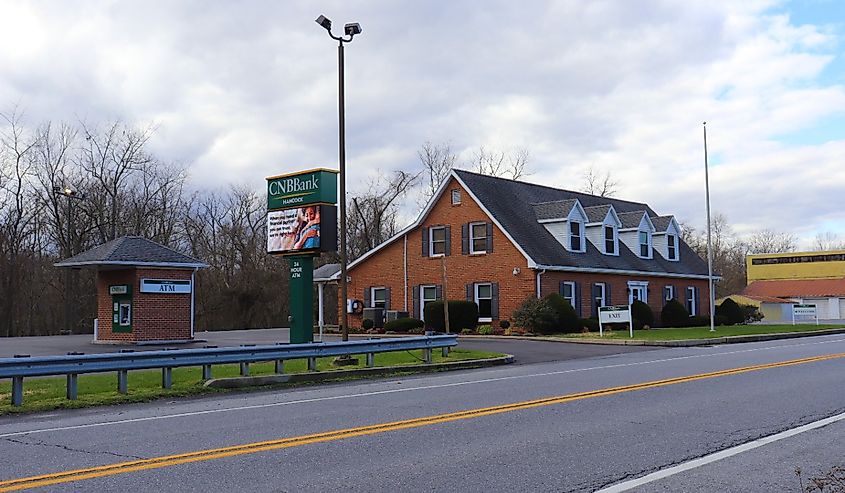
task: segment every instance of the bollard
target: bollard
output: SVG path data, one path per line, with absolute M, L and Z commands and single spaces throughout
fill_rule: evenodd
M 308 361 L 307 365 L 308 369 L 308 371 L 317 371 L 317 361 L 315 357 L 309 357 L 307 361 Z
M 170 389 L 172 386 L 172 368 L 164 367 L 162 370 L 162 387 L 165 389 Z
M 423 349 L 423 359 L 426 364 L 431 364 L 432 362 L 432 352 L 431 348 L 427 348 Z
M 249 376 L 250 372 L 249 367 L 249 363 L 247 362 L 241 362 L 240 365 L 240 375 L 243 376 Z
M 367 353 L 366 358 L 366 363 L 368 367 L 373 367 L 374 365 L 374 353 Z
M 275 362 L 275 366 L 274 371 L 276 374 L 283 374 L 284 372 L 284 360 L 276 360 Z
M 122 394 L 128 394 L 128 370 L 119 370 L 117 374 L 118 378 L 118 392 Z
M 66 395 L 67 400 L 76 400 L 78 395 L 78 374 L 68 374 L 67 376 Z
M 23 400 L 23 377 L 17 376 L 13 377 L 12 390 L 12 405 L 16 407 L 22 406 Z

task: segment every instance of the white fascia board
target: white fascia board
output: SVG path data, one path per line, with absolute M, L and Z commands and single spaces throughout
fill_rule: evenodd
M 616 211 L 612 204 L 609 207 L 609 208 L 608 212 L 604 220 L 604 224 L 607 224 L 607 216 L 611 216 L 618 230 L 619 229 L 623 226 L 622 225 L 621 220 L 620 220 Z
M 622 270 L 598 268 L 543 265 L 534 265 L 533 269 L 553 271 L 574 272 L 622 275 L 650 276 L 653 277 L 663 277 L 708 280 L 708 275 L 684 274 L 659 272 L 627 270 Z M 720 280 L 722 277 L 713 275 L 714 280 Z
M 190 268 L 208 268 L 210 265 L 203 263 L 177 263 L 155 262 L 142 262 L 120 261 L 82 261 L 66 263 L 64 262 L 55 263 L 54 266 L 62 268 L 70 267 L 123 266 L 131 267 L 135 266 L 140 267 L 152 267 L 177 269 Z
M 585 223 L 588 219 L 587 215 L 583 207 L 578 199 L 575 199 L 575 203 L 570 211 L 567 216 L 567 220 L 571 220 L 576 218 L 573 218 L 573 212 L 577 212 L 580 217 L 580 222 Z
M 526 259 L 528 264 L 528 268 L 535 268 L 537 264 L 524 250 L 521 246 L 498 221 L 465 183 L 461 179 L 453 170 L 451 177 L 454 177 L 458 182 L 467 192 L 470 196 L 495 225 L 501 230 L 508 239 Z
M 643 217 L 640 222 L 640 227 L 642 226 L 643 222 L 644 219 L 647 224 L 647 226 L 650 228 L 649 232 L 653 233 L 657 230 L 656 229 L 653 223 L 649 217 L 647 213 L 644 212 Z

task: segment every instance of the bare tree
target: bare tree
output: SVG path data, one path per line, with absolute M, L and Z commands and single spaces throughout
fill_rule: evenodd
M 611 197 L 615 196 L 617 192 L 618 182 L 612 178 L 610 171 L 606 171 L 602 172 L 597 170 L 591 165 L 583 174 L 583 178 L 584 184 L 581 190 L 588 194 L 603 197 Z
M 845 250 L 845 240 L 843 240 L 835 233 L 828 231 L 816 234 L 814 245 L 813 243 L 814 250 L 820 251 L 841 250 Z
M 726 216 L 717 212 L 711 218 L 711 243 L 714 275 L 720 276 L 721 280 L 716 285 L 716 296 L 720 297 L 740 292 L 746 286 L 746 271 L 745 260 L 746 246 L 735 234 Z M 707 260 L 707 248 L 706 229 L 698 230 L 686 224 L 681 224 L 682 230 L 682 239 L 700 258 Z
M 797 239 L 794 234 L 767 229 L 762 229 L 751 234 L 745 243 L 746 247 L 746 252 L 751 254 L 762 253 L 782 253 L 795 251 L 797 247 Z
M 498 151 L 488 149 L 481 145 L 476 152 L 474 152 L 470 163 L 470 167 L 479 173 L 498 177 L 502 177 L 516 180 L 530 173 L 528 172 L 527 165 L 529 161 L 530 154 L 527 148 L 521 147 L 516 148 L 506 151 Z
M 449 143 L 437 144 L 427 142 L 422 145 L 417 154 L 423 169 L 422 173 L 423 177 L 424 190 L 421 197 L 422 205 L 429 200 L 431 196 L 435 193 L 440 184 L 449 174 L 453 168 L 457 160 L 457 155 L 453 152 Z
M 355 259 L 388 239 L 397 232 L 397 214 L 399 207 L 399 200 L 407 194 L 419 181 L 419 175 L 399 170 L 388 176 L 380 174 L 367 185 L 367 193 L 351 197 L 351 216 L 348 221 L 348 237 L 349 259 Z

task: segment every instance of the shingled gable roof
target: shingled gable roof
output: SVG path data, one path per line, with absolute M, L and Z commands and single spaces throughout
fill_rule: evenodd
M 538 221 L 561 219 L 566 219 L 577 204 L 577 200 L 573 199 L 569 199 L 567 200 L 555 201 L 532 204 L 536 217 Z
M 585 207 L 584 210 L 587 215 L 588 219 L 588 223 L 599 223 L 603 222 L 612 207 L 609 205 L 600 205 L 598 206 Z
M 612 205 L 621 219 L 624 213 L 639 212 L 636 226 L 644 213 L 651 218 L 659 216 L 646 204 L 593 195 L 478 174 L 462 170 L 453 170 L 453 175 L 524 254 L 533 268 L 560 270 L 577 270 L 599 272 L 621 271 L 631 273 L 685 277 L 707 277 L 707 264 L 683 242 L 679 242 L 680 260 L 670 262 L 657 255 L 652 259 L 643 259 L 637 256 L 621 243 L 618 256 L 604 255 L 588 241 L 584 253 L 569 252 L 560 245 L 541 223 L 525 219 L 534 217 L 533 204 L 577 199 L 584 208 L 606 205 Z
M 659 234 L 667 232 L 669 226 L 674 219 L 674 215 L 669 215 L 665 216 L 659 216 L 650 218 L 655 228 L 655 232 Z
M 637 211 L 619 213 L 617 214 L 622 224 L 622 229 L 633 229 L 638 228 L 641 222 L 644 215 L 646 215 L 646 210 L 635 210 Z
M 569 252 L 536 220 L 533 205 L 544 203 L 577 199 L 583 208 L 607 205 L 612 205 L 618 215 L 625 212 L 644 211 L 649 217 L 658 215 L 646 204 L 564 190 L 480 174 L 463 170 L 453 169 L 451 175 L 445 179 L 414 222 L 386 241 L 349 264 L 350 269 L 385 247 L 421 225 L 445 190 L 451 178 L 456 179 L 525 257 L 530 268 L 665 276 L 707 278 L 707 264 L 683 242 L 679 242 L 680 260 L 670 262 L 657 255 L 652 259 L 641 259 L 620 242 L 619 256 L 603 255 L 590 242 L 586 242 L 586 252 L 580 253 Z M 340 274 L 335 274 L 331 279 L 338 279 Z
M 209 266 L 203 262 L 165 246 L 138 236 L 125 236 L 108 242 L 57 263 L 53 265 L 60 267 L 115 266 L 133 267 L 131 266 L 148 267 L 204 268 Z

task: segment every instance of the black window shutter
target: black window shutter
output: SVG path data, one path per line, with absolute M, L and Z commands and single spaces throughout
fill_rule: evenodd
M 445 255 L 450 257 L 451 253 L 451 229 L 449 225 L 445 226 Z
M 363 298 L 364 302 L 364 307 L 368 308 L 372 306 L 371 303 L 371 288 L 372 287 L 368 286 L 364 288 L 364 294 Z
M 499 319 L 499 283 L 491 283 L 491 318 L 495 320 Z
M 423 227 L 421 232 L 422 240 L 422 257 L 429 257 L 429 231 L 427 227 Z
M 413 312 L 411 315 L 412 318 L 421 318 L 420 307 L 420 285 L 415 285 L 412 289 L 412 306 Z
M 578 282 L 573 282 L 573 295 L 575 299 L 575 310 L 576 314 L 580 319 L 581 315 L 581 304 L 579 284 Z
M 605 286 L 605 303 L 608 307 L 612 305 L 611 296 L 611 283 L 606 281 Z
M 562 296 L 564 296 L 565 292 L 565 287 L 564 289 L 565 283 L 566 282 L 562 281 L 559 284 L 559 294 Z
M 391 308 L 391 290 L 389 287 L 385 288 L 385 310 L 390 310 Z
M 436 295 L 435 295 L 437 300 L 443 300 L 443 289 L 442 285 L 438 284 L 435 289 L 436 289 Z
M 469 301 L 474 301 L 474 285 L 472 284 L 467 284 L 466 287 L 466 300 Z
M 465 223 L 461 225 L 461 250 L 463 256 L 469 254 L 469 225 Z
M 490 221 L 486 225 L 486 253 L 493 253 L 493 225 Z
M 595 283 L 592 285 L 591 316 L 597 316 L 598 312 L 599 303 L 597 299 L 600 294 L 600 287 Z
M 695 307 L 696 315 L 698 316 L 702 315 L 700 307 L 701 307 L 700 300 L 700 289 L 696 288 L 694 288 L 695 298 Z M 707 315 L 709 316 L 709 312 Z

